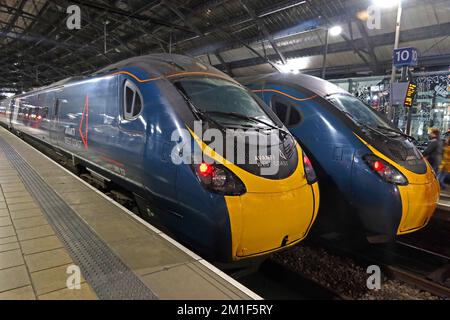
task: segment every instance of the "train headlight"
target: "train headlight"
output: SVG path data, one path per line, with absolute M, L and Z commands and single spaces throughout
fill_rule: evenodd
M 224 166 L 219 164 L 211 164 L 203 162 L 194 166 L 194 170 L 201 184 L 207 189 L 213 192 L 225 195 L 233 195 L 235 196 L 244 194 L 247 191 L 243 183 L 237 176 Z
M 316 182 L 317 180 L 317 176 L 310 160 L 304 152 L 303 153 L 303 159 L 305 175 L 307 180 L 308 184 L 312 184 Z
M 374 155 L 367 155 L 363 157 L 363 158 L 370 168 L 378 174 L 381 178 L 387 182 L 398 185 L 408 185 L 408 180 L 403 174 L 390 164 L 378 157 Z

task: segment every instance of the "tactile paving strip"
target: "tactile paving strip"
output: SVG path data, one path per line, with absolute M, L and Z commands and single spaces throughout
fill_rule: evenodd
M 17 171 L 29 192 L 40 205 L 49 222 L 65 245 L 75 263 L 79 266 L 83 275 L 100 299 L 113 300 L 144 300 L 157 299 L 156 295 L 141 281 L 135 273 L 124 264 L 121 260 L 78 215 L 37 173 L 4 139 L 0 137 L 0 147 L 4 152 L 7 158 Z

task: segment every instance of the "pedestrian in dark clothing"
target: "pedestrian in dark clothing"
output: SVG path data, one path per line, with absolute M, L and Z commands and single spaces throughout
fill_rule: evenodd
M 447 137 L 445 141 L 443 153 L 443 157 L 439 170 L 438 179 L 442 190 L 446 189 L 446 185 L 445 181 L 450 175 L 450 136 L 447 136 Z
M 436 174 L 438 173 L 439 165 L 441 164 L 443 149 L 443 145 L 441 140 L 440 139 L 440 132 L 438 129 L 434 128 L 430 130 L 429 139 L 429 143 L 427 147 L 423 153 L 424 156 L 429 162 Z

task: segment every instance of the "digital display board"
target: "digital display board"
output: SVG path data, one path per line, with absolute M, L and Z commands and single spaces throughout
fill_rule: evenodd
M 404 105 L 406 107 L 412 107 L 417 91 L 417 84 L 413 83 L 415 82 L 410 82 L 408 85 L 405 98 Z

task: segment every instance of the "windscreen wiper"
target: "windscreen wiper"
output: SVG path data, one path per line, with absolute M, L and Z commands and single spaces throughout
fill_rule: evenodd
M 266 122 L 255 117 L 249 116 L 243 114 L 232 112 L 212 111 L 205 111 L 205 113 L 209 114 L 213 114 L 224 115 L 233 117 L 246 120 L 263 124 L 273 129 L 279 130 L 281 132 L 286 136 L 290 134 L 289 133 L 283 129 L 275 125 L 270 124 Z
M 182 96 L 190 108 L 191 110 L 196 116 L 199 120 L 206 120 L 210 122 L 215 124 L 217 126 L 223 131 L 227 130 L 224 126 L 209 116 L 203 111 L 197 108 L 189 97 L 181 90 L 179 90 L 179 92 Z
M 399 134 L 408 138 L 415 140 L 414 138 L 402 132 L 395 129 L 383 126 L 377 125 L 377 127 L 378 128 L 376 129 L 371 126 L 370 126 L 359 121 L 354 118 L 350 113 L 346 111 L 341 111 L 344 113 L 353 121 L 359 126 L 365 128 L 374 132 L 380 135 L 386 136 L 385 135 L 385 134 L 377 129 L 382 129 L 383 130 Z
M 361 122 L 355 119 L 349 112 L 342 110 L 341 111 L 345 114 L 357 125 L 361 127 L 372 131 L 380 135 L 384 135 L 383 133 L 376 129 Z
M 411 140 L 416 140 L 415 138 L 396 129 L 383 126 L 378 125 L 377 128 L 391 132 L 396 133 L 407 138 Z

